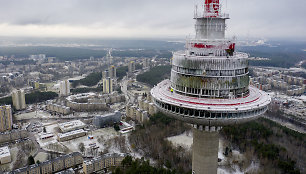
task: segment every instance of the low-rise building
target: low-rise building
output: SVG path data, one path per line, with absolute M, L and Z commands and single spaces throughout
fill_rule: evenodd
M 63 123 L 59 123 L 58 125 L 60 129 L 63 133 L 79 129 L 82 129 L 86 127 L 86 124 L 79 120 L 76 120 L 72 121 Z
M 121 113 L 119 111 L 115 111 L 117 112 L 107 114 L 105 115 L 99 116 L 95 116 L 93 120 L 93 123 L 96 127 L 101 128 L 108 126 L 114 125 L 115 123 L 119 123 L 121 120 Z
M 11 156 L 10 151 L 8 146 L 4 147 L 1 147 L 0 150 L 0 164 L 6 164 L 11 162 Z
M 29 166 L 27 170 L 28 174 L 41 174 L 40 167 L 38 164 L 34 164 L 34 165 Z
M 140 101 L 139 103 L 141 103 L 139 108 L 135 107 L 137 106 L 127 105 L 126 108 L 126 116 L 134 120 L 136 120 L 140 123 L 144 123 L 148 121 L 149 119 L 149 115 L 154 115 L 156 112 L 157 111 L 155 106 L 147 102 Z
M 80 130 L 75 130 L 70 132 L 62 133 L 58 133 L 58 141 L 66 141 L 74 139 L 80 137 L 87 135 L 87 131 L 82 130 L 84 129 L 78 129 Z
M 70 114 L 71 112 L 71 111 L 70 107 L 65 106 L 56 104 L 48 104 L 47 106 L 47 110 L 58 113 L 65 115 Z
M 52 172 L 52 161 L 47 161 L 43 162 L 40 164 L 41 170 L 41 174 L 51 174 Z
M 59 172 L 59 174 L 73 174 L 74 172 L 71 168 L 71 167 L 75 167 L 83 163 L 83 159 L 82 155 L 78 152 L 74 152 L 72 153 L 67 155 L 61 156 L 51 160 L 38 164 L 36 164 L 18 169 L 15 170 L 11 172 L 8 173 L 11 174 L 50 174 Z
M 21 139 L 28 137 L 28 132 L 25 130 L 13 130 L 5 132 L 0 132 L 0 143 L 11 142 L 16 140 Z
M 86 174 L 96 173 L 101 171 L 105 168 L 113 167 L 117 167 L 121 166 L 121 163 L 123 159 L 124 159 L 126 155 L 124 154 L 106 154 L 108 155 L 98 157 L 93 159 L 89 160 L 83 162 L 83 172 Z

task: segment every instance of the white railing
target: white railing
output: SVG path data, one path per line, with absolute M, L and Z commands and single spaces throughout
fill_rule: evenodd
M 194 17 L 195 19 L 200 18 L 220 18 L 229 19 L 229 14 L 225 13 L 218 13 L 220 14 L 214 13 L 208 13 L 204 12 L 202 13 L 195 13 Z

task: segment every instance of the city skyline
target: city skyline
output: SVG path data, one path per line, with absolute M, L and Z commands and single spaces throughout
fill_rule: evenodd
M 194 23 L 192 19 L 193 15 L 194 4 L 202 2 L 198 0 L 194 0 L 193 3 L 181 0 L 177 1 L 172 0 L 166 1 L 125 1 L 119 0 L 115 1 L 97 0 L 83 1 L 77 0 L 57 1 L 34 0 L 18 1 L 15 0 L 9 1 L 0 0 L 0 36 L 31 37 L 68 37 L 91 38 L 165 38 L 180 38 L 185 37 L 187 33 L 194 34 L 193 27 Z M 231 15 L 230 17 L 236 19 L 228 23 L 228 36 L 246 37 L 269 38 L 306 38 L 306 33 L 303 31 L 306 25 L 303 19 L 306 15 L 303 8 L 306 4 L 305 1 L 299 0 L 295 2 L 282 0 L 278 1 L 274 0 L 268 1 L 250 1 L 234 0 L 236 1 L 223 0 L 223 5 Z

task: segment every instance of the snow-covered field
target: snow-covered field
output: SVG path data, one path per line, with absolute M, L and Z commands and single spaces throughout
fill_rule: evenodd
M 177 147 L 177 146 L 181 146 L 185 148 L 186 149 L 191 149 L 193 142 L 193 136 L 192 132 L 184 132 L 183 134 L 171 137 L 168 137 L 167 140 L 171 142 L 173 145 Z
M 16 120 L 30 119 L 37 118 L 49 118 L 52 116 L 48 113 L 43 111 L 35 111 L 33 112 L 25 113 L 17 115 L 15 115 Z
M 103 128 L 105 129 L 100 129 L 90 132 L 88 132 L 88 135 L 92 135 L 93 137 L 93 139 L 89 139 L 88 136 L 84 136 L 79 138 L 68 141 L 67 141 L 61 143 L 69 148 L 69 150 L 76 152 L 74 151 L 79 151 L 79 145 L 80 143 L 84 143 L 85 147 L 89 145 L 90 144 L 97 143 L 95 144 L 99 147 L 99 151 L 103 151 L 106 147 L 109 144 L 107 144 L 110 140 L 111 139 L 119 135 L 118 134 L 113 128 Z M 118 149 L 112 148 L 108 150 L 111 153 L 119 153 Z

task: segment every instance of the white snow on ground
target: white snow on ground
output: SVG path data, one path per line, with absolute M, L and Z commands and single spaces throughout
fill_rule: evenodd
M 217 174 L 243 174 L 245 173 L 234 171 L 236 172 L 229 172 L 228 170 L 220 168 L 218 168 Z
M 53 122 L 51 123 L 43 123 L 43 125 L 46 129 L 46 132 L 49 133 L 53 133 L 55 128 L 59 126 L 58 125 L 57 122 Z
M 186 149 L 191 150 L 193 142 L 193 136 L 192 132 L 184 132 L 183 134 L 171 137 L 168 137 L 167 140 L 171 142 L 173 145 L 177 147 L 178 146 L 184 147 Z M 223 142 L 221 139 L 219 142 L 219 147 L 218 158 L 223 159 L 224 159 L 223 150 Z
M 66 147 L 72 152 L 79 152 L 79 145 L 80 143 L 84 143 L 85 147 L 89 145 L 90 144 L 95 143 L 99 147 L 99 151 L 102 151 L 108 146 L 109 141 L 115 137 L 119 135 L 118 134 L 113 128 L 108 128 L 100 129 L 90 132 L 88 132 L 88 135 L 92 135 L 94 139 L 90 139 L 86 136 L 81 137 L 71 140 L 63 142 L 58 142 L 57 137 L 57 133 L 55 132 L 55 128 L 58 127 L 57 122 L 53 122 L 55 123 L 45 126 L 46 128 L 47 133 L 53 133 L 54 137 L 45 140 L 41 140 L 40 137 L 43 134 L 41 133 L 35 135 L 37 141 L 40 145 L 43 148 L 47 150 L 53 150 L 51 149 L 47 149 L 50 144 L 58 144 L 62 146 L 62 147 Z M 109 153 L 119 153 L 120 151 L 114 146 L 116 145 L 111 144 L 109 149 Z M 100 141 L 99 143 L 99 139 L 100 137 Z
M 87 138 L 89 137 L 88 136 L 84 136 L 79 138 L 68 141 L 62 142 L 61 143 L 66 146 L 72 151 L 79 151 L 79 145 L 80 143 L 84 143 L 85 146 L 90 144 L 93 143 L 97 143 L 95 144 L 99 147 L 99 151 L 103 151 L 105 148 L 107 142 L 111 139 L 117 136 L 118 133 L 112 128 L 103 128 L 105 129 L 100 129 L 90 132 L 87 133 L 95 138 L 91 140 Z M 111 153 L 119 152 L 115 149 L 117 148 L 112 148 L 112 145 L 109 151 Z M 99 144 L 98 139 L 101 135 L 103 138 L 103 140 L 101 144 L 100 142 Z
M 14 115 L 17 121 L 18 120 L 28 119 L 39 118 L 45 119 L 48 118 L 52 118 L 50 113 L 40 110 L 36 111 L 25 113 L 18 114 Z
M 218 158 L 223 160 L 219 163 L 218 172 L 218 174 L 243 174 L 249 172 L 254 172 L 258 171 L 259 167 L 259 163 L 253 162 L 251 164 L 245 171 L 241 171 L 241 170 L 238 165 L 225 166 L 228 160 L 228 158 L 224 156 L 224 148 L 225 150 L 224 141 L 220 138 L 219 145 Z M 193 141 L 193 137 L 192 132 L 184 132 L 183 134 L 171 137 L 168 137 L 167 140 L 171 142 L 174 146 L 181 146 L 188 150 L 191 150 L 192 145 Z M 232 154 L 233 158 L 238 161 L 242 161 L 244 159 L 244 155 L 239 152 L 240 151 L 234 150 L 233 149 Z
M 220 174 L 241 174 L 250 173 L 248 172 L 252 173 L 256 173 L 258 170 L 260 166 L 259 167 L 259 163 L 252 162 L 250 166 L 244 171 L 241 171 L 238 165 L 233 165 L 231 170 L 227 169 L 219 167 L 217 173 Z
M 183 134 L 171 137 L 168 137 L 167 140 L 171 142 L 173 145 L 177 147 L 177 146 L 181 146 L 187 149 L 190 149 L 192 145 L 193 141 L 193 136 L 192 132 L 184 132 Z

